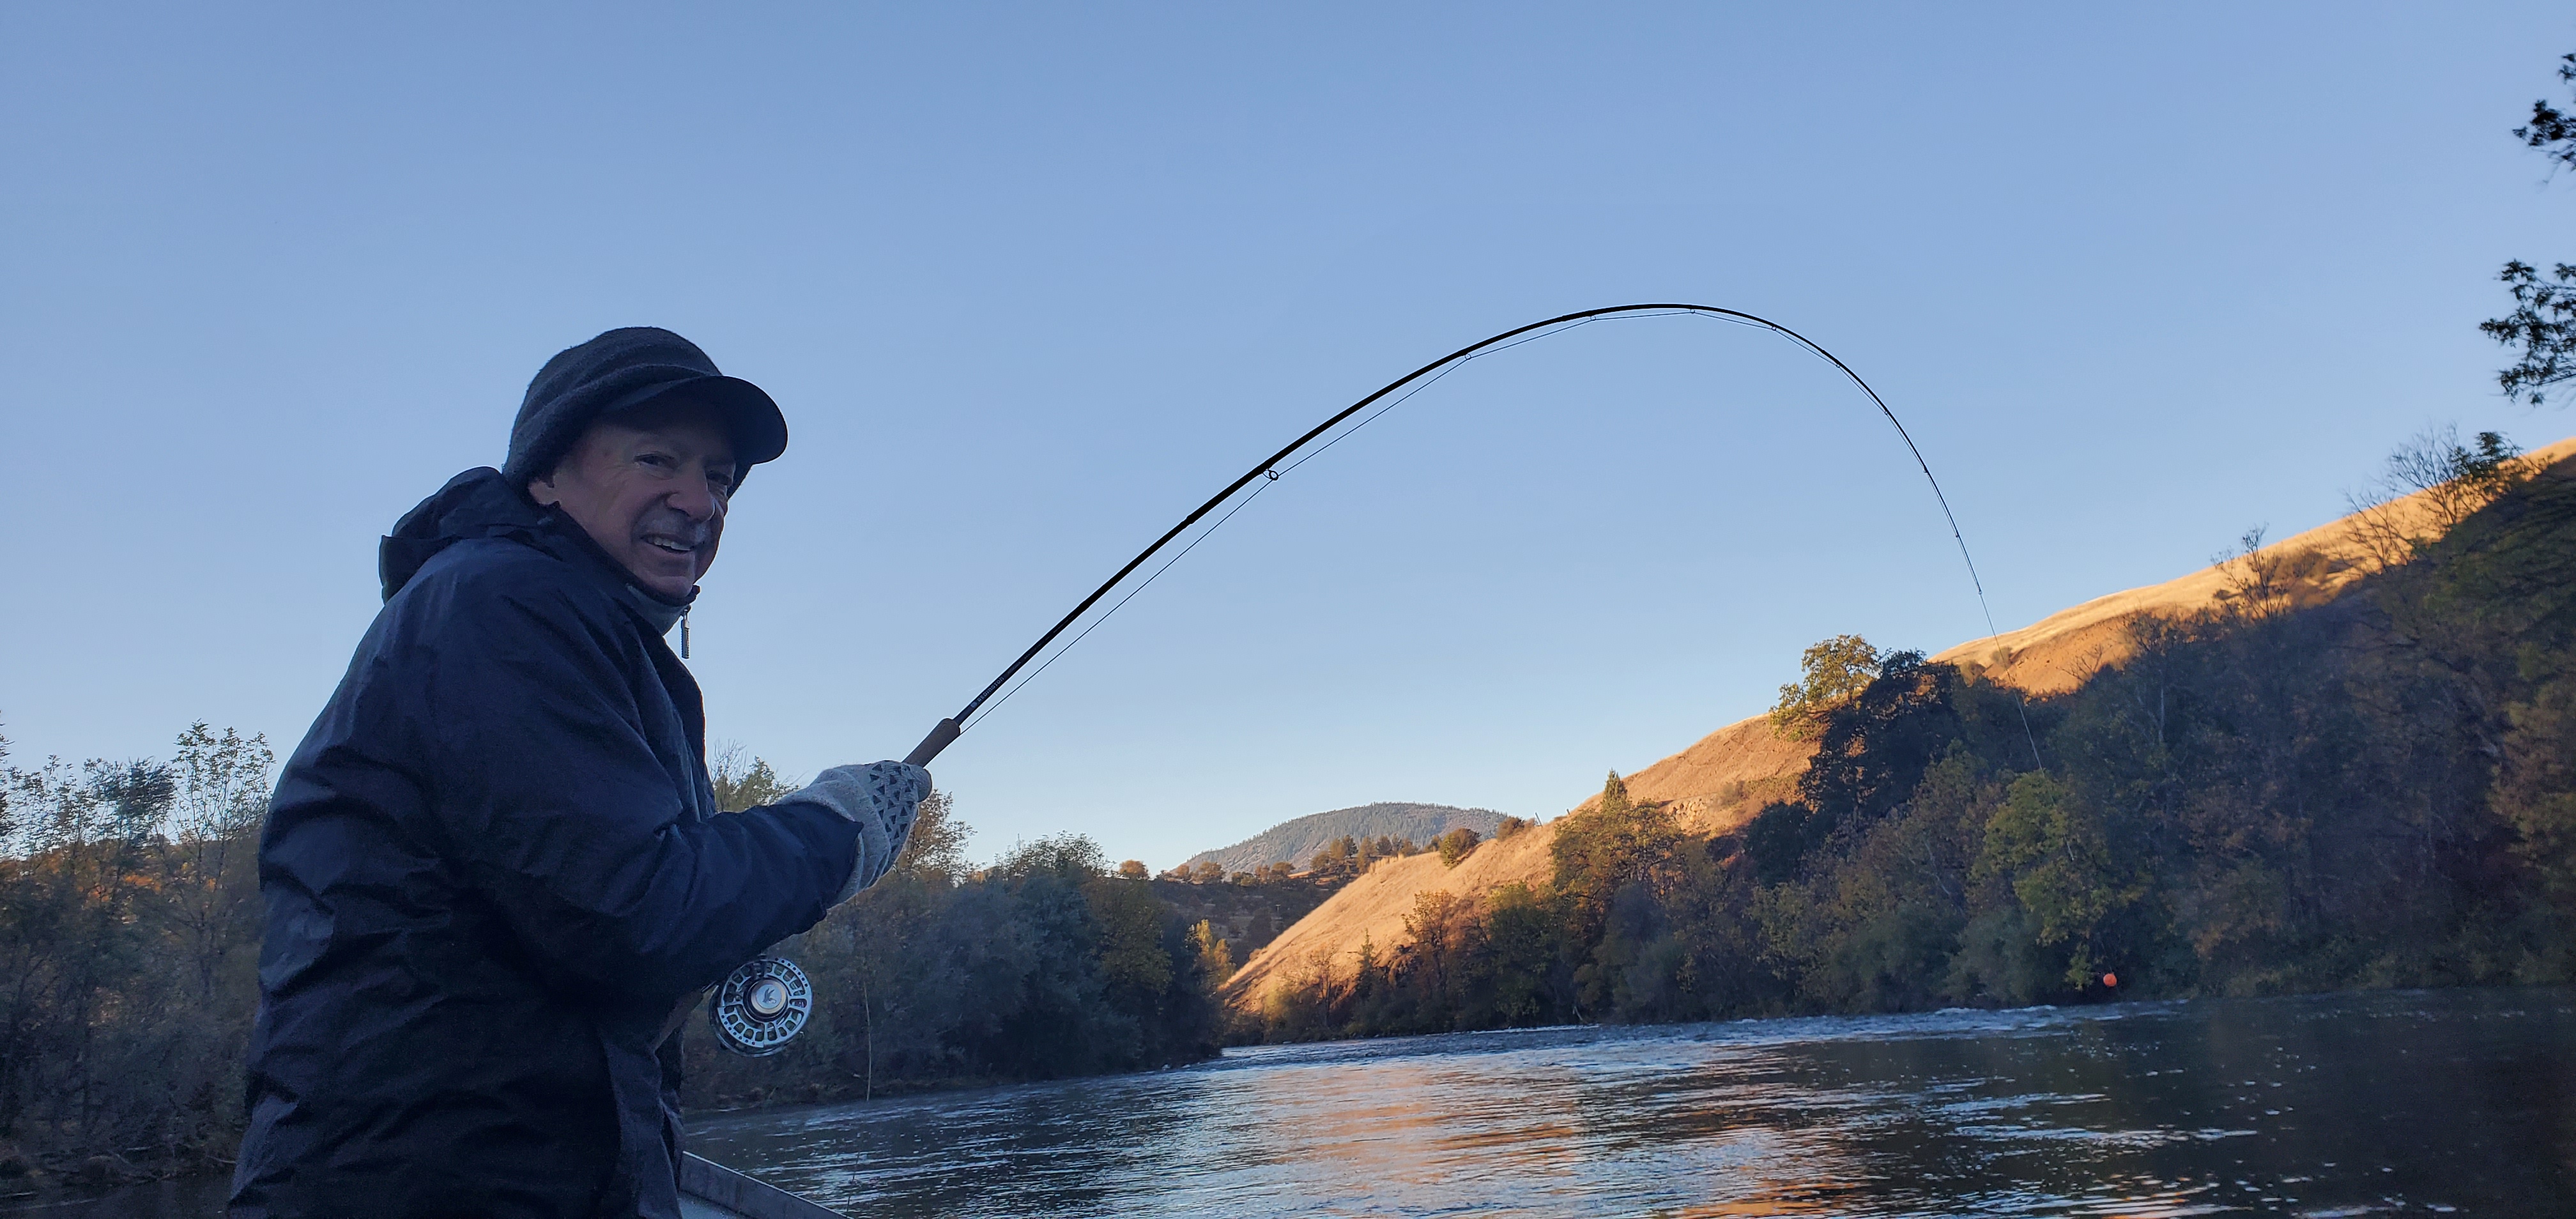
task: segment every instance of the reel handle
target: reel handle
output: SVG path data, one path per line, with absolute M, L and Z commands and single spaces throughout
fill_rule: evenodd
M 953 718 L 943 718 L 904 760 L 907 765 L 926 766 L 962 734 L 962 726 Z

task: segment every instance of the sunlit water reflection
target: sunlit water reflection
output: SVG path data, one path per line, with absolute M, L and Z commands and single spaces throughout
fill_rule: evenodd
M 692 1126 L 692 1149 L 861 1216 L 1178 1215 L 1851 1215 L 1855 1216 L 2576 1215 L 2576 990 L 2416 992 L 1628 1028 L 1576 1028 L 1239 1050 L 1192 1069 L 831 1107 L 715 1116 Z M 43 1213 L 122 1219 L 208 1214 L 216 1193 L 168 1186 Z
M 721 1117 L 696 1125 L 694 1149 L 860 1215 L 2090 1215 L 2576 1214 L 2576 991 L 2494 990 L 2403 993 L 1476 1034 L 1239 1050 L 1199 1068 L 853 1106 Z

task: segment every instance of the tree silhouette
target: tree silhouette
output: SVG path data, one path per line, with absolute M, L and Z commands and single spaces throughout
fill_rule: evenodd
M 2551 387 L 2576 375 L 2576 266 L 2558 262 L 2547 279 L 2535 267 L 2518 259 L 2509 261 L 2498 276 L 2511 292 L 2516 308 L 2505 317 L 2481 322 L 2480 330 L 2509 348 L 2518 348 L 2520 359 L 2497 374 L 2506 396 L 2540 406 Z M 2576 121 L 2543 99 L 2534 101 L 2531 122 L 2512 131 L 2528 147 L 2543 150 L 2553 169 L 2576 166 Z M 2576 52 L 2562 57 L 2558 73 L 2562 82 L 2576 87 Z

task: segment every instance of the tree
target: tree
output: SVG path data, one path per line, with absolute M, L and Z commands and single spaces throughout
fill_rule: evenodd
M 1436 846 L 1444 867 L 1454 868 L 1479 844 L 1478 832 L 1469 827 L 1456 827 L 1441 835 L 1436 841 Z
M 147 1141 L 154 1108 L 142 1096 L 179 1071 L 205 1064 L 173 1059 L 185 1030 L 175 1026 L 154 941 L 163 924 L 153 857 L 157 834 L 167 823 L 177 789 L 169 769 L 147 761 L 115 763 L 95 759 L 76 769 L 57 758 L 35 771 L 8 770 L 9 840 L 0 867 L 0 1133 L 23 1134 L 22 1121 L 54 1138 L 121 1147 L 120 1136 Z
M 262 734 L 244 738 L 228 727 L 219 738 L 200 720 L 179 736 L 172 770 L 176 786 L 172 822 L 175 875 L 166 893 L 195 969 L 200 1001 L 211 1011 L 216 1003 L 219 980 L 235 948 L 257 944 L 255 832 L 266 811 L 274 756 Z
M 1137 880 L 1146 880 L 1150 876 L 1147 867 L 1142 861 L 1132 859 L 1121 862 L 1118 868 L 1118 875 L 1124 879 Z
M 781 777 L 765 759 L 755 757 L 745 764 L 740 745 L 728 745 L 716 752 L 709 774 L 719 809 L 728 813 L 773 803 L 794 791 L 796 784 Z
M 1220 985 L 1232 976 L 1236 968 L 1228 941 L 1221 937 L 1210 919 L 1201 919 L 1190 930 L 1190 943 L 1200 962 L 1202 973 L 1211 985 Z
M 1848 822 L 1876 820 L 1890 812 L 1916 788 L 1930 764 L 1968 731 L 1960 706 L 1962 681 L 1950 665 L 1924 663 L 1920 651 L 1894 650 L 1878 654 L 1878 674 L 1853 693 L 1819 712 L 1809 725 L 1818 749 L 1798 781 L 1798 803 L 1767 808 L 1760 821 L 1773 824 L 1765 832 L 1776 847 L 1789 841 L 1778 823 L 1797 818 L 1801 854 L 1821 845 Z
M 1102 882 L 1085 885 L 1096 941 L 1100 974 L 1114 1001 L 1133 1014 L 1153 1009 L 1174 977 L 1173 963 L 1162 942 L 1163 921 L 1168 907 L 1152 896 L 1149 889 L 1104 878 Z
M 2390 454 L 2377 477 L 2362 491 L 2348 496 L 2348 504 L 2361 541 L 2369 548 L 2372 567 L 2381 571 L 2418 559 L 2469 518 L 2539 471 L 2516 444 L 2496 432 L 2479 432 L 2470 444 L 2463 444 L 2455 427 L 2446 425 L 2419 433 Z
M 1445 1030 L 1454 1026 L 1456 1010 L 1464 996 L 1459 993 L 1475 927 L 1471 904 L 1444 890 L 1433 890 L 1417 894 L 1413 911 L 1405 918 L 1407 963 L 1417 974 L 1428 1027 Z
M 2505 395 L 2539 406 L 2550 388 L 2576 375 L 2576 265 L 2555 263 L 2552 279 L 2544 279 L 2536 268 L 2517 259 L 2507 262 L 2499 276 L 2514 297 L 2515 309 L 2505 317 L 2482 322 L 2479 329 L 2507 348 L 2519 348 L 2519 359 L 2497 375 Z M 2543 150 L 2553 169 L 2576 166 L 2576 121 L 2544 100 L 2534 101 L 2531 122 L 2512 131 L 2528 147 Z M 2563 56 L 2557 73 L 2563 82 L 2576 86 L 2576 52 Z
M 1569 1005 L 1558 1001 L 1566 985 L 1563 964 L 1564 920 L 1555 903 L 1517 882 L 1499 886 L 1489 897 L 1484 926 L 1484 951 L 1478 978 L 1484 1021 L 1490 1026 L 1534 1025 L 1553 1017 Z
M 914 823 L 905 845 L 893 865 L 892 872 L 945 888 L 959 884 L 969 870 L 964 848 L 972 832 L 971 826 L 955 818 L 953 800 L 950 793 L 935 791 L 917 807 Z
M 2497 810 L 2519 837 L 2513 848 L 2528 861 L 2545 891 L 2563 907 L 2576 912 L 2576 680 L 2561 672 L 2539 686 L 2530 699 L 2511 709 L 2512 727 L 2506 741 L 2496 800 Z
M 1805 649 L 1800 660 L 1801 680 L 1782 685 L 1770 718 L 1776 729 L 1790 736 L 1811 735 L 1815 721 L 1828 710 L 1858 695 L 1881 672 L 1882 656 L 1862 636 L 1846 634 L 1823 640 Z
M 2228 585 L 2214 596 L 2226 611 L 2248 617 L 2263 617 L 2287 607 L 2289 600 L 2289 561 L 2276 550 L 2265 550 L 2266 526 L 2256 525 L 2242 534 L 2236 550 L 2213 555 L 2212 564 Z
M 1978 875 L 2004 878 L 2020 902 L 2036 919 L 2037 943 L 2044 946 L 2068 944 L 2065 982 L 2080 989 L 2100 963 L 2099 931 L 2112 916 L 2144 897 L 2148 888 L 2139 870 L 2119 856 L 2095 813 L 2048 775 L 2035 773 L 2019 776 L 2008 786 L 2005 801 L 1987 825 L 1983 850 L 1974 867 Z
M 1321 877 L 1346 873 L 1355 874 L 1364 869 L 1365 861 L 1362 851 L 1362 845 L 1354 836 L 1345 835 L 1327 844 L 1310 859 L 1310 871 Z
M 1610 772 L 1597 806 L 1565 817 L 1551 848 L 1555 889 L 1573 903 L 1572 928 L 1576 942 L 1588 944 L 1596 940 L 1613 898 L 1623 886 L 1650 882 L 1669 861 L 1681 835 L 1669 810 L 1660 804 L 1634 802 L 1619 774 Z

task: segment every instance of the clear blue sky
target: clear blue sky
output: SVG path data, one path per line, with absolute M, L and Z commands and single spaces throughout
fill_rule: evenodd
M 1877 383 L 1944 479 L 2007 630 L 2082 599 L 2187 572 L 2257 522 L 2281 535 L 2331 519 L 2388 449 L 2429 422 L 2499 428 L 2532 445 L 2576 431 L 2576 416 L 2509 405 L 2493 392 L 2499 263 L 2567 259 L 2576 188 L 2507 136 L 2576 41 L 2576 15 L 2539 4 L 2129 6 L 687 6 L 12 5 L 0 11 L 0 436 L 8 448 L 0 712 L 15 758 L 156 755 L 193 718 L 298 739 L 374 611 L 376 537 L 454 471 L 497 461 L 525 380 L 551 352 L 613 325 L 670 325 L 782 401 L 795 442 L 746 486 L 696 619 L 712 731 L 796 771 L 902 753 L 1119 561 L 1260 455 L 1394 374 L 1487 332 L 1582 306 L 1679 297 L 1765 313 L 1816 337 Z M 1767 703 L 1806 642 L 1839 631 L 1932 651 L 1985 631 L 1948 536 L 1896 439 L 1831 371 L 1775 338 L 1680 318 L 1596 326 L 1472 365 L 1281 483 L 941 761 L 982 855 L 1063 828 L 1160 867 L 1296 814 L 1379 799 L 1441 801 L 1545 815 Z

